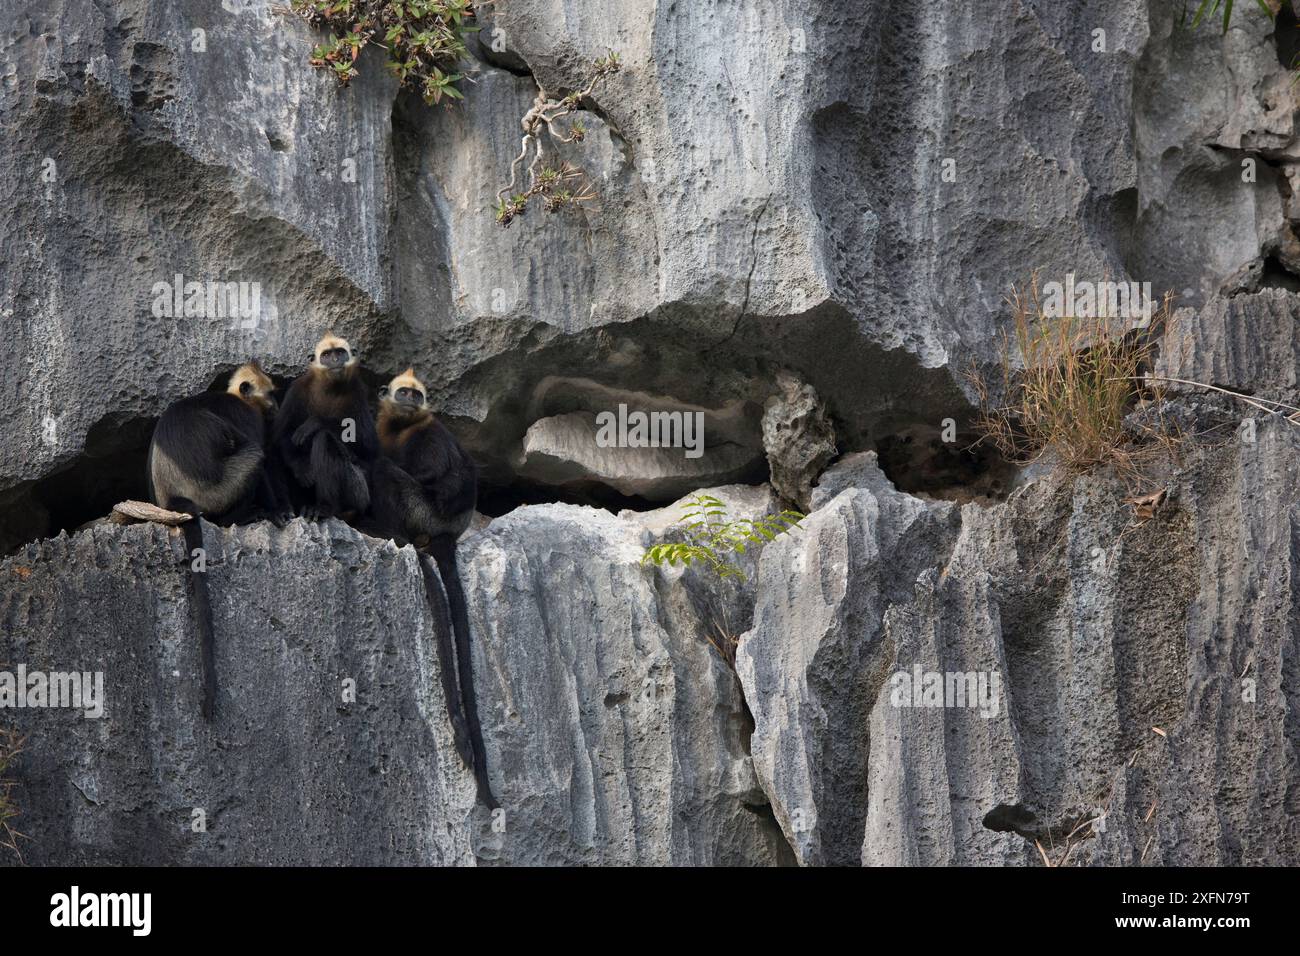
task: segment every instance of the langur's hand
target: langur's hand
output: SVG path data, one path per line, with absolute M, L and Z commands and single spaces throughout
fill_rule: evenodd
M 293 445 L 300 446 L 312 438 L 313 435 L 321 428 L 321 424 L 318 419 L 312 418 L 303 423 L 293 434 L 291 438 Z

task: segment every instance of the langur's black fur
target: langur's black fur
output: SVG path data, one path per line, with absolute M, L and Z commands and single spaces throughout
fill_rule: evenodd
M 369 509 L 371 469 L 380 452 L 375 425 L 360 374 L 357 354 L 346 341 L 329 334 L 316 345 L 308 371 L 293 381 L 277 416 L 272 439 L 276 473 L 299 512 L 312 519 L 331 517 L 360 517 Z
M 473 680 L 472 654 L 467 606 L 456 563 L 456 542 L 473 518 L 477 496 L 478 467 L 454 436 L 429 412 L 425 388 L 409 369 L 381 390 L 377 430 L 383 456 L 373 470 L 371 520 L 381 533 L 396 540 L 413 542 L 433 559 L 448 601 L 450 637 L 454 637 L 454 669 L 451 643 L 445 627 L 440 627 L 439 648 L 442 656 L 443 686 L 458 751 L 475 775 L 479 800 L 492 810 L 499 806 L 491 790 Z M 431 568 L 421 554 L 421 568 L 434 617 L 440 618 Z
M 265 466 L 265 449 L 270 419 L 274 414 L 273 383 L 254 362 L 236 369 L 225 393 L 207 392 L 179 400 L 166 409 L 155 428 L 148 455 L 147 479 L 150 498 L 155 505 L 191 515 L 182 525 L 190 571 L 187 575 L 200 637 L 203 689 L 202 713 L 206 720 L 213 720 L 217 690 L 212 615 L 206 575 L 193 569 L 195 551 L 204 549 L 200 518 L 219 523 L 236 523 L 268 517 L 280 524 L 287 513 L 287 503 L 278 495 Z

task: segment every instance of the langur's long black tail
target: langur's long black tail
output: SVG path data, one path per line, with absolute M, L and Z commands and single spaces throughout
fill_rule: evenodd
M 200 522 L 200 513 L 196 505 L 189 499 L 174 497 L 167 502 L 169 510 L 192 514 L 192 518 L 181 525 L 186 544 L 186 556 L 187 576 L 199 634 L 202 677 L 202 701 L 201 708 L 204 719 L 211 722 L 215 716 L 216 686 L 215 650 L 213 621 L 206 573 L 195 570 L 196 551 L 205 558 L 203 565 L 206 569 L 206 554 Z
M 485 751 L 474 686 L 468 610 L 456 563 L 456 538 L 450 534 L 434 537 L 427 549 L 436 562 L 449 607 L 452 633 L 455 641 L 456 668 L 459 686 L 459 700 L 463 711 L 472 753 L 472 766 L 475 776 L 479 800 L 490 810 L 498 809 L 499 804 L 492 793 L 488 776 Z
M 453 625 L 439 571 L 422 553 L 417 553 L 427 599 L 434 620 L 440 665 L 441 679 L 446 705 L 454 736 L 454 744 L 461 759 L 468 768 L 474 768 L 474 755 L 468 732 L 456 669 L 456 659 L 453 644 Z

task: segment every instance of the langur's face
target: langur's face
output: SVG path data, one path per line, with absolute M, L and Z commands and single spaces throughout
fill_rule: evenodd
M 276 406 L 274 395 L 274 383 L 262 370 L 256 362 L 249 362 L 237 369 L 232 375 L 227 391 L 248 403 L 260 407 L 265 411 L 273 411 Z
M 346 340 L 332 335 L 327 335 L 317 343 L 312 358 L 312 366 L 334 376 L 340 376 L 354 368 L 359 357 Z
M 380 389 L 379 395 L 381 402 L 389 406 L 390 410 L 404 417 L 412 417 L 427 410 L 427 393 L 425 387 L 413 374 L 412 370 L 408 370 L 391 380 L 388 385 Z

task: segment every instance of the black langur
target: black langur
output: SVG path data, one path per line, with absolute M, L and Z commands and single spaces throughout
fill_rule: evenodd
M 475 775 L 479 799 L 491 810 L 499 806 L 490 788 L 474 684 L 468 612 L 456 562 L 456 542 L 473 518 L 477 497 L 478 466 L 446 427 L 428 410 L 426 389 L 409 368 L 381 390 L 377 429 L 383 456 L 375 466 L 372 490 L 372 516 L 382 535 L 413 543 L 433 557 L 449 606 L 451 631 L 455 644 L 453 672 L 450 638 L 445 627 L 439 628 L 439 645 L 442 658 L 443 687 L 459 754 Z M 421 555 L 420 564 L 432 610 L 437 602 L 431 569 Z
M 308 370 L 291 384 L 275 422 L 272 441 L 275 451 L 277 477 L 284 482 L 301 514 L 311 519 L 359 517 L 370 508 L 369 480 L 372 465 L 380 453 L 373 417 L 361 377 L 358 356 L 346 340 L 329 333 L 316 344 Z
M 192 516 L 182 524 L 191 571 L 188 577 L 198 620 L 203 678 L 203 716 L 210 721 L 214 716 L 216 692 L 212 615 L 205 574 L 194 569 L 195 551 L 204 549 L 200 516 L 219 523 L 235 523 L 268 517 L 280 525 L 286 516 L 287 503 L 278 495 L 265 466 L 268 427 L 275 411 L 272 381 L 254 361 L 240 367 L 232 374 L 226 392 L 206 392 L 179 400 L 166 409 L 156 425 L 149 450 L 147 478 L 150 498 L 156 505 Z

